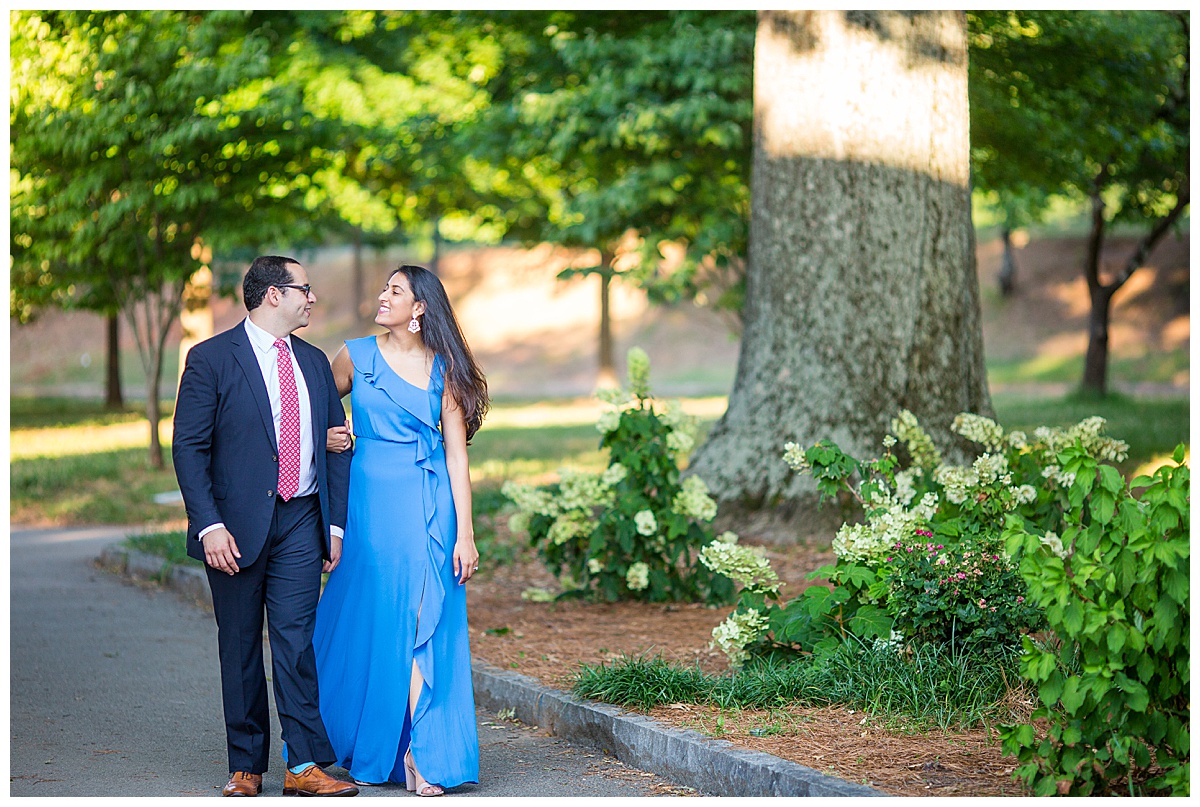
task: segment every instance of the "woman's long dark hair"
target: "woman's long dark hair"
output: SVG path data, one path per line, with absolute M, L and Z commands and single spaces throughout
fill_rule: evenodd
M 445 362 L 445 386 L 463 412 L 468 443 L 480 428 L 490 405 L 486 379 L 467 344 L 442 283 L 433 273 L 422 267 L 413 265 L 402 265 L 388 277 L 402 272 L 407 278 L 415 300 L 425 302 L 425 311 L 420 320 L 424 344 Z

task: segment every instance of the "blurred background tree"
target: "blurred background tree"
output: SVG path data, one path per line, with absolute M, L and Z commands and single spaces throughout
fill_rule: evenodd
M 975 186 L 992 197 L 1008 231 L 1038 221 L 1046 212 L 1048 199 L 1055 193 L 1086 204 L 1091 213 L 1088 247 L 1082 269 L 1090 290 L 1091 312 L 1082 388 L 1100 396 L 1107 391 L 1109 322 L 1112 298 L 1187 210 L 1190 197 L 1190 14 L 1186 11 L 988 11 L 969 14 L 972 53 L 971 72 L 972 143 Z M 1117 267 L 1101 267 L 1099 258 L 1106 238 L 1116 223 L 1135 225 L 1142 233 L 1131 254 Z

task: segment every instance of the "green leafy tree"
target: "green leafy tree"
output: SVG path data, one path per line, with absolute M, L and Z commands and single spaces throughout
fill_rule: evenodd
M 220 250 L 297 234 L 296 225 L 304 220 L 303 193 L 313 183 L 309 144 L 313 123 L 300 109 L 300 96 L 292 86 L 275 81 L 271 30 L 249 27 L 243 12 L 13 12 L 12 40 L 18 57 L 12 117 L 14 191 L 9 201 L 19 212 L 21 271 L 62 273 L 108 289 L 134 333 L 146 375 L 151 465 L 164 465 L 158 431 L 163 350 L 170 329 L 180 313 L 185 285 L 210 249 Z M 33 89 L 45 78 L 55 85 L 53 94 Z
M 546 179 L 534 186 L 546 211 L 539 226 L 523 230 L 526 238 L 598 250 L 599 264 L 569 269 L 561 277 L 596 276 L 600 284 L 600 370 L 602 383 L 615 383 L 608 291 L 614 279 L 623 278 L 644 287 L 655 300 L 708 299 L 729 310 L 740 309 L 740 261 L 744 258 L 749 206 L 749 164 L 754 13 L 674 11 L 621 13 L 587 12 L 500 15 L 496 24 L 513 30 L 512 42 L 523 32 L 525 48 L 510 48 L 508 62 L 499 75 L 491 112 L 480 121 L 481 137 L 477 152 L 488 162 L 514 170 L 531 168 Z M 664 275 L 662 248 L 667 241 L 684 248 L 682 265 L 675 271 Z M 636 243 L 637 260 L 620 260 L 621 249 Z
M 972 136 L 974 177 L 977 187 L 995 195 L 1010 227 L 1038 219 L 1048 194 L 1061 193 L 1090 205 L 1091 223 L 1083 269 L 1091 299 L 1088 348 L 1083 377 L 1083 389 L 1102 394 L 1106 392 L 1111 300 L 1182 216 L 1189 205 L 1190 102 L 1189 83 L 1189 14 L 1185 11 L 997 11 L 970 14 Z M 1136 223 L 1145 232 L 1123 264 L 1103 273 L 1099 256 L 1112 223 Z

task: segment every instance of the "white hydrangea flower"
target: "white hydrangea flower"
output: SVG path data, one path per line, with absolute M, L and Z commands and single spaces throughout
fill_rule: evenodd
M 745 648 L 757 640 L 765 632 L 768 622 L 767 618 L 755 609 L 750 609 L 745 612 L 731 614 L 726 620 L 712 630 L 713 642 L 709 645 L 718 647 L 729 659 L 731 666 L 740 667 L 749 656 Z
M 520 510 L 528 514 L 539 514 L 554 518 L 561 514 L 562 510 L 555 498 L 548 491 L 525 484 L 508 481 L 502 487 L 502 494 L 514 502 Z
M 1068 553 L 1061 540 L 1052 530 L 1040 538 L 1041 543 L 1050 549 L 1054 554 L 1060 558 L 1066 558 Z
M 833 551 L 840 558 L 873 562 L 880 562 L 896 543 L 911 536 L 916 529 L 923 528 L 937 511 L 938 496 L 930 491 L 924 495 L 919 503 L 910 510 L 894 499 L 885 498 L 881 505 L 882 509 L 861 524 L 843 524 L 832 542 Z
M 907 506 L 916 495 L 916 490 L 913 483 L 915 478 L 920 475 L 920 469 L 906 469 L 895 474 L 895 495 L 898 500 Z
M 805 456 L 805 450 L 798 444 L 794 442 L 787 442 L 784 446 L 784 450 L 783 459 L 795 472 L 802 472 L 808 470 L 810 466 Z
M 609 487 L 614 487 L 626 478 L 628 474 L 626 467 L 620 463 L 612 463 L 603 473 L 601 477 L 602 483 Z
M 961 413 L 955 417 L 951 427 L 953 431 L 972 441 L 982 445 L 990 452 L 1001 450 L 1004 445 L 1004 432 L 1001 426 L 991 419 L 971 413 Z
M 1006 440 L 1009 447 L 1021 451 L 1029 447 L 1027 435 L 1021 431 L 1013 431 L 1007 435 Z
M 737 544 L 739 539 L 738 535 L 732 531 L 726 531 L 718 536 L 716 540 L 730 544 Z
M 920 426 L 915 416 L 911 411 L 904 409 L 892 421 L 891 425 L 892 431 L 899 440 L 905 443 L 915 465 L 925 468 L 935 468 L 941 463 L 941 454 L 929 436 Z
M 758 547 L 744 546 L 719 540 L 706 545 L 699 554 L 700 561 L 713 571 L 731 578 L 742 587 L 762 592 L 777 592 L 781 584 L 763 550 Z
M 694 446 L 694 441 L 691 435 L 681 430 L 676 430 L 668 433 L 666 441 L 668 448 L 672 451 L 678 453 L 687 453 Z
M 650 361 L 645 351 L 639 347 L 631 347 L 627 354 L 627 363 L 628 383 L 630 391 L 637 398 L 644 399 L 650 397 L 649 383 Z
M 970 490 L 977 488 L 980 482 L 979 476 L 974 468 L 966 468 L 959 466 L 941 466 L 934 473 L 934 481 L 944 488 L 946 499 L 954 504 L 959 505 L 966 501 Z
M 896 438 L 890 434 L 886 434 L 882 440 L 882 444 L 885 449 L 893 447 L 897 442 Z
M 701 477 L 693 475 L 685 478 L 681 484 L 681 489 L 672 500 L 672 510 L 684 516 L 698 519 L 706 522 L 712 520 L 717 514 L 717 504 L 708 494 L 708 487 Z
M 596 390 L 596 397 L 602 402 L 620 408 L 631 402 L 631 398 L 628 392 L 622 388 L 618 387 L 607 387 Z
M 976 459 L 972 466 L 978 480 L 978 484 L 989 484 L 999 481 L 1004 482 L 1008 469 L 1007 458 L 1002 454 L 989 454 L 985 453 Z
M 574 511 L 558 517 L 551 526 L 548 532 L 548 540 L 555 545 L 561 545 L 574 538 L 588 535 L 592 528 L 591 522 L 581 513 Z
M 597 420 L 596 427 L 601 434 L 607 434 L 616 430 L 619 426 L 621 413 L 615 410 L 609 410 L 602 413 Z
M 636 562 L 629 567 L 626 576 L 626 582 L 629 589 L 635 591 L 639 591 L 645 589 L 649 584 L 649 568 L 647 564 L 643 562 Z
M 560 505 L 563 510 L 579 510 L 590 511 L 593 507 L 610 505 L 615 502 L 615 495 L 600 475 L 564 469 L 560 471 Z
M 690 432 L 694 429 L 695 418 L 687 414 L 677 400 L 668 401 L 663 410 L 657 414 L 658 419 L 670 429 Z
M 604 570 L 604 564 L 596 558 L 590 558 L 588 561 L 587 566 L 590 573 L 594 575 L 598 574 Z
M 657 522 L 652 511 L 648 510 L 642 510 L 635 514 L 635 523 L 637 531 L 642 535 L 647 536 L 654 535 L 658 528 Z
M 1029 485 L 1022 485 L 1014 489 L 1014 495 L 1015 501 L 1019 504 L 1028 504 L 1034 502 L 1037 497 L 1037 492 L 1035 488 Z

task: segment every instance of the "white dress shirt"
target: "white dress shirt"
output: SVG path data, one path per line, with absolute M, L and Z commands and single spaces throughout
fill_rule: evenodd
M 300 467 L 299 482 L 295 497 L 312 495 L 318 491 L 310 399 L 307 384 L 294 352 L 289 334 L 282 339 L 287 343 L 298 395 L 300 422 Z M 248 316 L 243 322 L 266 386 L 271 408 L 277 447 L 279 443 L 282 415 L 282 408 L 278 367 L 279 352 L 275 345 L 276 337 L 255 324 Z M 224 523 L 217 523 L 205 528 L 198 534 L 198 538 L 219 527 L 223 527 Z M 342 538 L 343 529 L 330 524 L 331 534 Z

